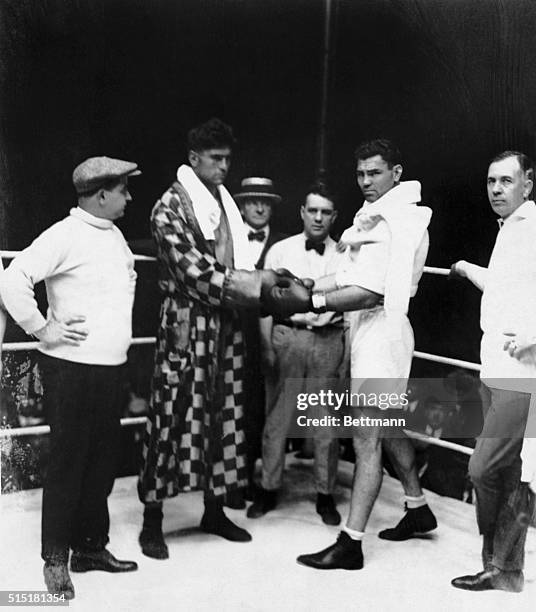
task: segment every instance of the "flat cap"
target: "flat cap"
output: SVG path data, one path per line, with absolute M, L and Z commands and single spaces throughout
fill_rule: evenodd
M 133 176 L 141 174 L 136 163 L 102 156 L 89 158 L 77 166 L 73 171 L 72 180 L 77 194 L 84 194 L 95 190 L 102 186 L 111 180 L 127 176 Z

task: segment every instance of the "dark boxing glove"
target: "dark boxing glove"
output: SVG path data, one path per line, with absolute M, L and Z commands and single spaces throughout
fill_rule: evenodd
M 277 284 L 273 285 L 271 289 L 264 294 L 263 299 L 263 306 L 269 312 L 282 318 L 286 318 L 292 314 L 309 312 L 312 308 L 311 301 L 311 290 L 304 286 L 300 281 L 286 278 L 282 278 Z

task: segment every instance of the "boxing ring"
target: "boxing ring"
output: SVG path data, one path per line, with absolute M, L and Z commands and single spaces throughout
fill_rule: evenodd
M 476 371 L 480 371 L 480 365 L 476 363 L 414 350 L 414 358 Z M 410 437 L 430 444 L 447 448 L 468 455 L 472 455 L 472 448 L 409 430 L 404 431 Z M 11 438 L 32 435 L 48 434 L 50 430 L 48 425 L 35 426 L 0 429 L 0 438 Z M 9 352 L 28 351 L 36 350 L 39 342 L 12 342 L 3 344 L 3 351 Z M 121 419 L 121 426 L 129 426 L 141 424 L 146 422 L 146 417 L 127 417 Z M 428 274 L 443 276 L 449 276 L 450 269 L 426 266 L 423 271 Z M 137 337 L 132 339 L 131 346 L 140 345 L 151 345 L 156 343 L 156 337 Z M 4 259 L 13 259 L 19 251 L 0 251 L 0 257 Z M 135 261 L 156 262 L 156 258 L 142 255 L 134 255 Z
M 448 612 L 474 612 L 476 603 L 489 610 L 502 609 L 531 610 L 536 589 L 536 531 L 529 528 L 526 550 L 527 558 L 525 590 L 519 594 L 501 592 L 473 593 L 452 588 L 449 583 L 453 576 L 476 571 L 480 564 L 480 543 L 473 505 L 428 491 L 427 499 L 438 519 L 438 529 L 428 535 L 403 542 L 387 542 L 375 536 L 379 530 L 399 521 L 402 510 L 402 488 L 397 480 L 386 474 L 364 538 L 365 568 L 358 572 L 318 572 L 298 565 L 295 560 L 298 555 L 323 548 L 337 536 L 338 528 L 324 525 L 315 512 L 313 475 L 309 462 L 289 454 L 278 508 L 258 520 L 247 519 L 243 511 L 226 509 L 229 518 L 249 531 L 254 539 L 248 544 L 231 543 L 196 529 L 203 507 L 202 492 L 188 493 L 166 501 L 163 528 L 171 557 L 164 562 L 141 555 L 137 540 L 142 520 L 142 508 L 136 493 L 136 476 L 118 478 L 109 499 L 111 521 L 110 550 L 120 558 L 135 559 L 140 566 L 138 572 L 123 574 L 105 574 L 99 571 L 73 575 L 77 597 L 69 605 L 78 610 L 168 612 L 172 607 L 196 611 L 323 612 L 360 609 L 390 612 L 394 609 L 411 612 L 425 608 Z M 26 590 L 44 590 L 40 552 L 41 489 L 30 489 L 0 496 L 0 540 L 4 554 L 0 555 L 1 589 Z M 339 509 L 343 516 L 348 512 L 353 471 L 353 463 L 340 460 L 336 496 Z M 476 371 L 480 370 L 479 364 L 415 350 L 414 358 Z M 410 437 L 469 456 L 473 448 L 407 430 Z M 0 430 L 0 443 L 22 436 L 47 434 L 48 425 Z M 37 342 L 4 343 L 4 351 L 29 351 L 37 349 Z M 147 417 L 132 417 L 121 420 L 124 427 L 143 424 Z M 155 337 L 132 338 L 132 345 L 153 345 Z M 448 269 L 425 267 L 425 273 L 447 277 Z M 155 261 L 148 256 L 135 256 L 136 261 Z M 14 257 L 16 252 L 2 251 L 2 258 Z

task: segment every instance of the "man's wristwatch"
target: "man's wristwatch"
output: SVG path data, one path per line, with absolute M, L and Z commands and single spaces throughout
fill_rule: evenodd
M 319 314 L 327 312 L 326 299 L 326 295 L 323 291 L 318 293 L 312 293 L 311 298 L 312 312 Z

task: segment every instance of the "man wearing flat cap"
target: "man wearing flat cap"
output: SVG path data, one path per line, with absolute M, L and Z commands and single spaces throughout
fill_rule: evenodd
M 245 387 L 244 418 L 247 452 L 248 485 L 245 491 L 245 498 L 251 500 L 255 497 L 254 473 L 256 460 L 262 455 L 262 434 L 265 417 L 265 391 L 261 360 L 261 350 L 259 330 L 259 312 L 252 311 L 244 314 L 244 329 L 246 345 L 245 365 L 248 375 L 244 383 Z M 266 255 L 271 246 L 288 236 L 283 233 L 274 230 L 270 225 L 273 212 L 273 206 L 281 201 L 281 196 L 277 194 L 272 179 L 260 177 L 247 177 L 242 180 L 240 191 L 233 196 L 239 206 L 247 233 L 250 253 L 257 269 L 263 269 Z M 245 508 L 245 503 L 239 494 L 226 499 L 226 505 L 235 508 Z
M 202 490 L 204 494 L 204 512 L 200 526 L 203 531 L 236 542 L 250 541 L 250 534 L 229 520 L 223 510 L 224 497 L 246 486 L 247 478 L 243 409 L 244 352 L 243 319 L 238 310 L 274 307 L 281 292 L 288 295 L 284 303 L 290 307 L 294 295 L 309 295 L 303 284 L 274 271 L 256 270 L 250 254 L 247 233 L 235 202 L 223 185 L 229 169 L 234 138 L 230 127 L 216 118 L 190 130 L 188 137 L 188 165 L 181 165 L 177 172 L 177 179 L 155 204 L 151 216 L 152 233 L 157 245 L 162 296 L 161 321 L 158 331 L 150 413 L 144 443 L 144 462 L 139 483 L 139 496 L 145 507 L 140 544 L 145 555 L 162 560 L 170 555 L 162 533 L 162 501 L 181 492 Z
M 117 560 L 105 547 L 108 541 L 109 521 L 107 498 L 113 487 L 120 441 L 121 375 L 131 338 L 131 320 L 136 278 L 133 256 L 114 221 L 122 217 L 131 198 L 128 188 L 128 178 L 140 174 L 135 163 L 103 157 L 94 157 L 83 162 L 73 171 L 73 183 L 78 196 L 78 207 L 71 209 L 69 216 L 50 227 L 14 259 L 0 279 L 0 294 L 9 313 L 26 332 L 38 338 L 47 420 L 50 427 L 50 455 L 43 491 L 42 524 L 42 557 L 45 562 L 44 575 L 48 591 L 72 600 L 74 592 L 67 565 L 72 548 L 71 569 L 74 573 L 94 570 L 121 572 L 137 570 L 136 562 Z M 34 285 L 45 280 L 49 308 L 45 319 L 39 311 L 34 295 Z

